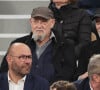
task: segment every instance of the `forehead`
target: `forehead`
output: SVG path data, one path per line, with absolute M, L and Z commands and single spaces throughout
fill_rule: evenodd
M 11 47 L 11 51 L 15 53 L 30 53 L 32 51 L 30 49 L 27 45 L 23 44 L 15 44 Z

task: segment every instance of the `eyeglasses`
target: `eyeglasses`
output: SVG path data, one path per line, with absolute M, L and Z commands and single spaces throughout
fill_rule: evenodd
M 21 60 L 31 60 L 32 59 L 32 55 L 26 55 L 14 56 L 12 55 L 10 56 L 15 57 Z

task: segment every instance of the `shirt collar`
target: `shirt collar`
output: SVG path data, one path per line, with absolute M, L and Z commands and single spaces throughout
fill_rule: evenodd
M 50 39 L 55 38 L 56 40 L 56 38 L 53 32 L 51 32 Z
M 24 83 L 26 79 L 26 75 L 21 79 L 18 81 L 24 81 Z M 8 73 L 8 82 L 12 81 L 13 82 L 10 77 L 9 74 L 9 70 Z

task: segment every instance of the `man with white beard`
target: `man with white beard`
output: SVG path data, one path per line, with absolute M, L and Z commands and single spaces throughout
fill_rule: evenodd
M 46 79 L 50 82 L 54 79 L 55 70 L 54 68 L 53 59 L 52 61 L 53 57 L 53 51 L 54 47 L 53 47 L 55 43 L 55 37 L 52 31 L 52 28 L 55 23 L 55 20 L 53 16 L 53 12 L 47 7 L 40 7 L 33 9 L 33 10 L 31 14 L 30 23 L 32 29 L 30 35 L 25 36 L 17 39 L 12 42 L 12 43 L 16 42 L 20 42 L 25 43 L 31 48 L 32 54 L 32 61 L 33 59 L 32 67 L 30 73 L 33 74 L 38 75 Z M 7 66 L 4 68 L 3 66 L 2 68 L 3 63 L 2 62 L 1 68 L 1 70 L 4 70 L 6 68 L 6 71 L 7 69 L 8 71 Z M 3 60 L 4 62 L 7 60 Z
M 68 77 L 66 76 L 70 81 L 70 79 L 74 73 L 74 65 L 71 63 L 68 62 L 71 61 L 72 57 L 70 60 L 69 55 L 72 55 L 73 55 L 74 51 L 74 49 L 70 44 L 59 42 L 58 38 L 56 38 L 57 36 L 53 30 L 54 29 L 52 29 L 55 23 L 55 18 L 54 20 L 53 12 L 47 7 L 36 7 L 38 8 L 34 8 L 31 14 L 30 23 L 31 27 L 31 31 L 30 35 L 25 36 L 20 38 L 18 38 L 11 43 L 17 42 L 21 42 L 26 44 L 31 48 L 32 54 L 32 61 L 33 59 L 32 67 L 30 73 L 30 74 L 35 75 L 33 74 L 38 75 L 48 80 L 50 83 L 59 79 L 63 79 L 62 75 L 63 76 L 64 76 L 63 73 L 65 70 L 62 69 L 66 68 L 62 66 L 66 63 L 62 62 L 65 60 L 67 64 L 68 68 L 66 69 Z M 1 72 L 7 71 L 8 70 L 6 60 L 5 60 L 6 58 L 5 57 L 1 65 Z M 70 54 L 69 49 L 71 52 L 71 54 Z M 66 53 L 67 51 L 67 55 Z
M 45 78 L 46 79 L 51 83 L 52 82 L 58 80 L 65 80 L 65 79 L 69 81 L 73 81 L 73 77 L 75 74 L 76 69 L 75 52 L 74 54 L 75 49 L 74 47 L 75 44 L 72 39 L 68 38 L 70 37 L 64 38 L 63 31 L 59 30 L 61 29 L 59 28 L 55 30 L 55 21 L 57 24 L 57 22 L 54 18 L 53 12 L 48 8 L 46 7 L 40 7 L 33 9 L 30 20 L 31 27 L 31 31 L 30 35 L 25 36 L 21 38 L 17 39 L 11 43 L 16 42 L 22 42 L 28 44 L 32 51 L 32 59 L 33 61 L 31 70 L 31 74 L 35 74 Z M 7 70 L 7 66 L 5 58 L 4 59 L 1 65 L 1 73 L 3 70 L 3 72 Z M 64 74 L 65 72 L 66 74 L 66 75 Z M 90 24 L 90 21 L 89 22 Z M 69 34 L 70 36 L 70 33 Z

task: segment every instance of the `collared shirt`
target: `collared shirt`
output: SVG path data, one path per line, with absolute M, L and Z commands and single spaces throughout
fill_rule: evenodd
M 14 83 L 11 79 L 9 75 L 9 71 L 8 73 L 8 80 L 9 86 L 9 90 L 24 90 L 24 81 L 25 83 L 26 76 L 23 77 L 23 78 L 18 81 L 18 83 Z
M 52 41 L 52 38 L 55 38 L 55 36 L 53 32 L 52 31 L 50 37 L 49 41 L 48 41 L 42 46 L 41 47 L 36 44 L 36 51 L 37 57 L 38 59 L 47 47 Z

